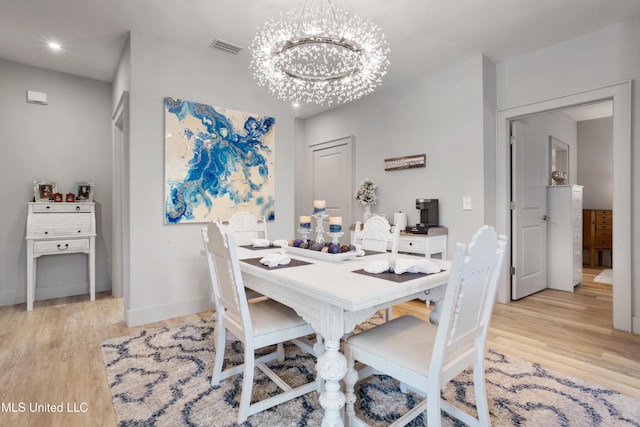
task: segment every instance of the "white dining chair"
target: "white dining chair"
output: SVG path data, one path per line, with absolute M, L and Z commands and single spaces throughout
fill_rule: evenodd
M 436 326 L 409 315 L 400 317 L 348 338 L 345 344 L 345 353 L 348 360 L 349 372 L 345 378 L 347 397 L 346 413 L 352 424 L 356 422 L 354 386 L 357 380 L 375 373 L 386 374 L 398 380 L 402 384 L 426 398 L 391 425 L 402 427 L 426 410 L 428 427 L 441 426 L 441 409 L 470 426 L 490 426 L 490 421 L 484 381 L 484 357 L 486 338 L 504 258 L 507 240 L 505 236 L 498 236 L 493 227 L 485 226 L 476 232 L 468 246 L 457 243 L 445 295 L 440 323 Z M 441 389 L 452 379 L 472 365 L 478 419 L 474 418 L 469 414 L 441 399 Z M 356 360 L 366 366 L 359 371 L 354 370 Z
M 224 380 L 239 373 L 243 374 L 242 388 L 237 421 L 239 425 L 245 422 L 249 416 L 318 389 L 320 383 L 315 380 L 292 389 L 287 383 L 264 363 L 277 359 L 283 361 L 285 356 L 282 346 L 278 346 L 277 351 L 255 358 L 255 350 L 289 341 L 300 347 L 303 351 L 314 354 L 313 346 L 303 338 L 314 333 L 314 329 L 290 308 L 270 299 L 251 303 L 247 301 L 233 234 L 225 234 L 217 222 L 211 222 L 207 229 L 207 255 L 212 261 L 210 270 L 216 308 L 216 324 L 214 335 L 216 349 L 211 383 L 213 387 Z M 283 392 L 260 401 L 251 403 L 255 367 L 265 373 Z M 227 331 L 243 343 L 245 363 L 224 369 L 224 359 Z
M 363 224 L 358 221 L 355 226 L 353 237 L 352 244 L 358 244 L 362 245 L 362 249 L 381 252 L 386 252 L 390 246 L 392 253 L 396 254 L 398 250 L 399 238 L 399 228 L 391 225 L 384 216 L 374 215 Z
M 218 284 L 213 282 L 218 280 L 215 271 L 215 266 L 212 254 L 209 252 L 208 243 L 208 227 L 204 227 L 201 229 L 202 235 L 202 239 L 204 247 L 204 254 L 207 260 L 210 282 L 212 286 L 212 300 L 216 309 L 215 317 L 219 308 L 219 303 L 217 299 L 218 292 L 216 291 Z M 245 295 L 248 301 L 253 301 L 264 300 L 266 297 L 250 289 L 245 288 Z M 277 351 L 284 355 L 284 347 L 282 343 L 279 343 Z M 235 341 L 238 339 L 231 334 L 228 334 L 227 339 Z M 214 336 L 221 330 L 217 326 L 214 331 Z M 217 341 L 218 340 L 214 340 L 214 346 Z
M 266 218 L 263 216 L 258 218 L 249 212 L 241 211 L 233 214 L 229 219 L 225 220 L 219 219 L 219 222 L 226 233 L 233 233 L 236 244 L 241 246 L 252 244 L 252 241 L 256 239 L 268 239 L 267 225 Z
M 235 212 L 228 220 L 218 219 L 218 222 L 226 233 L 233 233 L 236 244 L 242 246 L 251 245 L 254 240 L 259 239 L 268 239 L 267 224 L 264 216 L 258 218 L 246 211 Z M 246 289 L 248 299 L 264 298 L 263 295 L 252 290 Z
M 398 251 L 399 239 L 399 227 L 391 226 L 386 217 L 377 215 L 373 215 L 362 225 L 361 221 L 356 222 L 353 237 L 352 244 L 360 244 L 363 250 L 367 250 L 381 252 L 387 252 L 388 248 L 391 247 L 391 254 L 396 255 Z M 386 308 L 386 320 L 392 319 L 392 307 Z

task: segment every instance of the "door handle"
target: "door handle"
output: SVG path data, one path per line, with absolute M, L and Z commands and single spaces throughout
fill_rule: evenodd
M 543 214 L 542 220 L 545 221 L 549 220 L 551 218 L 545 214 L 544 216 Z

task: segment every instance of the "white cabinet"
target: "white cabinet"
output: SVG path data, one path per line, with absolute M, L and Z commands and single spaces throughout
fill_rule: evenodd
M 581 283 L 582 279 L 582 211 L 583 187 L 578 185 L 569 185 L 565 186 L 553 186 L 547 187 L 547 205 L 548 217 L 547 221 L 548 273 L 547 287 L 555 289 L 573 292 L 575 285 Z
M 437 228 L 429 229 L 429 234 L 422 234 L 400 233 L 398 252 L 421 254 L 425 254 L 427 257 L 431 257 L 436 254 L 440 254 L 440 259 L 446 259 L 447 249 L 447 235 L 448 229 L 444 227 Z
M 27 240 L 27 310 L 32 311 L 35 291 L 37 265 L 36 261 L 40 256 L 76 253 L 86 253 L 88 257 L 89 289 L 91 301 L 95 301 L 95 238 L 96 234 L 95 213 L 95 207 L 94 202 L 64 203 L 30 202 L 28 208 L 26 240 Z

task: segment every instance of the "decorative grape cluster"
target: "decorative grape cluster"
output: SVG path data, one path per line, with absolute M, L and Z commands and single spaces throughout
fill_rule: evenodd
M 296 239 L 289 242 L 290 246 L 295 247 L 302 249 L 307 249 L 326 253 L 335 254 L 348 252 L 356 250 L 355 246 L 346 244 L 342 245 L 334 243 L 325 242 L 324 244 L 310 240 Z

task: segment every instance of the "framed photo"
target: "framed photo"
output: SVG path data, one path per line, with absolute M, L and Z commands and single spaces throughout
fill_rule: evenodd
M 57 186 L 55 182 L 49 181 L 34 181 L 34 198 L 36 202 L 48 202 L 53 199 L 55 193 L 57 193 Z
M 94 182 L 77 182 L 75 185 L 75 197 L 76 201 L 81 201 L 92 202 L 93 200 L 94 186 Z

